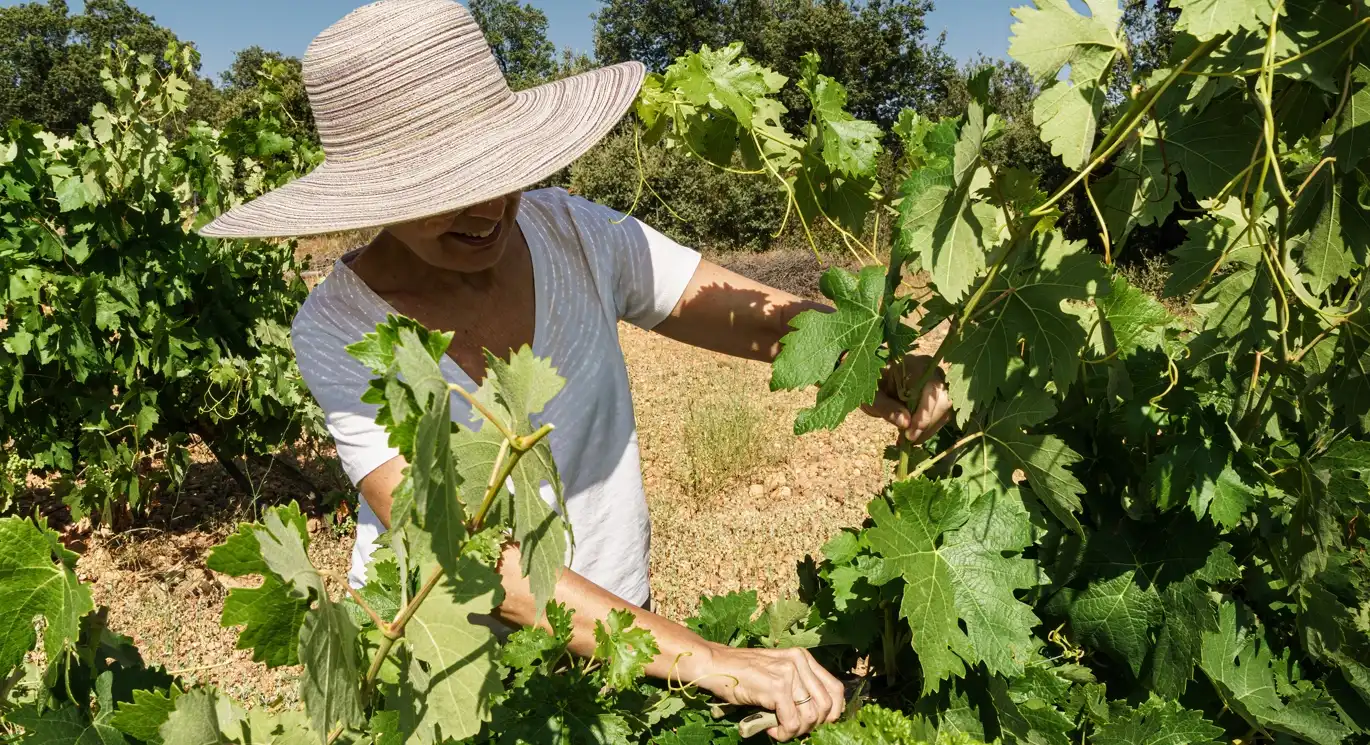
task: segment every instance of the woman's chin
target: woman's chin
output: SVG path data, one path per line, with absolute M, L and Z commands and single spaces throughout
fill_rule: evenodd
M 458 239 L 443 240 L 442 250 L 428 262 L 436 267 L 447 270 L 468 273 L 487 271 L 495 266 L 503 255 L 507 242 L 500 241 L 484 246 L 472 246 Z

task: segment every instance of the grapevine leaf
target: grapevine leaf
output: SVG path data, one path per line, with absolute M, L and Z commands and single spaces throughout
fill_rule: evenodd
M 1250 108 L 1240 96 L 1227 96 L 1201 110 L 1176 107 L 1165 113 L 1162 129 L 1166 156 L 1186 174 L 1188 187 L 1196 198 L 1203 199 L 1215 196 L 1250 163 L 1251 155 L 1260 133 L 1250 113 Z
M 608 687 L 621 691 L 628 691 L 645 672 L 645 668 L 660 652 L 652 633 L 644 628 L 632 628 L 635 616 L 628 610 L 612 610 L 607 619 L 607 623 L 597 620 L 595 624 L 595 637 L 596 643 L 594 658 L 604 663 L 605 682 Z
M 262 557 L 269 569 L 291 587 L 297 597 L 315 605 L 307 613 L 300 632 L 298 657 L 305 667 L 301 679 L 301 696 L 315 732 L 328 733 L 338 724 L 353 725 L 363 720 L 359 685 L 360 671 L 356 641 L 358 630 L 343 607 L 331 600 L 320 576 L 307 555 L 307 534 L 295 524 L 282 520 L 283 509 L 269 511 L 256 533 Z
M 695 615 L 685 620 L 685 624 L 706 640 L 716 643 L 733 645 L 743 643 L 750 636 L 761 633 L 761 629 L 753 621 L 758 609 L 757 593 L 753 590 L 743 592 L 734 592 L 719 596 L 705 596 L 701 598 L 699 609 Z
M 1071 78 L 1078 82 L 1099 80 L 1111 67 L 1116 56 L 1123 48 L 1123 43 L 1115 33 L 1120 17 L 1116 4 L 1103 0 L 1090 0 L 1088 4 L 1092 14 L 1089 18 L 1074 11 L 1067 0 L 1035 0 L 1035 6 L 1016 7 L 1012 12 L 1017 21 L 1013 26 L 1009 49 L 1010 56 L 1027 67 L 1037 81 L 1043 83 L 1055 79 L 1064 67 L 1071 66 Z
M 1113 245 L 1119 247 L 1125 245 L 1129 235 L 1138 225 L 1154 225 L 1164 222 L 1173 211 L 1180 197 L 1174 178 L 1168 171 L 1166 162 L 1159 155 L 1156 147 L 1144 147 L 1133 144 L 1115 162 L 1115 169 L 1096 183 L 1092 190 L 1101 210 Z M 1155 124 L 1147 124 L 1147 130 L 1154 141 Z
M 178 745 L 226 745 L 241 735 L 242 726 L 248 715 L 230 700 L 211 688 L 186 692 L 175 699 L 174 709 L 159 730 L 161 741 Z
M 1114 717 L 1095 732 L 1093 742 L 1097 745 L 1202 745 L 1219 742 L 1224 731 L 1206 720 L 1200 712 L 1183 708 L 1178 702 L 1166 700 L 1153 695 L 1148 701 L 1123 715 Z
M 1082 460 L 1080 456 L 1056 436 L 1027 434 L 1024 429 L 1044 422 L 1055 414 L 1057 408 L 1048 393 L 1031 387 L 1022 390 L 1014 400 L 997 404 L 983 417 L 979 430 L 984 435 L 958 458 L 974 490 L 993 490 L 1001 494 L 1012 494 L 1015 490 L 1014 470 L 1022 469 L 1036 497 L 1067 527 L 1079 533 L 1081 526 L 1073 514 L 1081 508 L 1080 496 L 1085 489 L 1068 468 Z
M 110 720 L 111 725 L 127 735 L 150 745 L 158 745 L 162 743 L 160 729 L 175 709 L 175 703 L 182 691 L 173 685 L 167 692 L 156 690 L 136 690 L 132 692 L 132 702 L 122 701 L 118 703 L 118 708 Z
M 573 612 L 557 602 L 551 602 L 546 607 L 546 617 L 551 633 L 540 627 L 528 627 L 515 631 L 500 650 L 501 662 L 517 671 L 513 684 L 522 686 L 535 671 L 550 672 L 550 666 L 554 665 L 565 653 L 571 641 L 573 628 L 572 619 Z
M 413 733 L 409 741 L 426 745 L 474 736 L 489 717 L 491 699 L 501 693 L 502 687 L 494 660 L 497 649 L 495 637 L 489 627 L 471 622 L 471 615 L 488 615 L 503 599 L 498 573 L 471 558 L 463 558 L 457 568 L 457 580 L 447 578 L 432 592 L 414 615 L 406 628 L 406 638 L 413 656 L 406 668 L 406 675 L 399 687 L 400 720 L 403 731 Z M 433 570 L 426 566 L 420 574 L 426 576 Z
M 543 484 L 549 485 L 553 502 L 564 512 L 563 486 L 552 458 L 550 443 L 544 438 L 520 458 L 511 474 L 513 489 L 501 507 L 502 514 L 511 516 L 515 539 L 521 546 L 523 574 L 529 579 L 537 609 L 545 607 L 566 564 L 571 546 L 568 527 L 562 514 L 558 514 L 543 495 Z M 535 357 L 530 347 L 524 346 L 506 362 L 487 352 L 486 357 L 489 372 L 475 396 L 503 427 L 519 437 L 528 437 L 536 430 L 532 421 L 561 390 L 565 382 L 547 360 Z M 503 440 L 503 436 L 487 423 L 478 433 L 460 429 L 451 437 L 451 444 L 460 458 L 467 451 L 482 451 L 490 455 L 476 459 L 480 462 L 492 462 Z M 486 468 L 484 477 L 475 481 L 472 486 L 489 483 L 490 470 Z M 473 409 L 472 421 L 480 421 L 484 415 Z
M 1050 143 L 1052 153 L 1060 157 L 1069 169 L 1079 169 L 1086 163 L 1094 146 L 1098 124 L 1105 100 L 1104 87 L 1092 83 L 1072 85 L 1065 81 L 1057 81 L 1041 93 L 1032 106 L 1034 123 L 1040 128 L 1043 141 Z
M 686 54 L 666 70 L 664 86 L 668 89 L 678 89 L 692 105 L 699 107 L 710 107 L 729 111 L 739 124 L 750 126 L 757 100 L 778 91 L 785 82 L 785 78 L 741 56 L 742 43 L 734 43 L 716 50 L 705 45 L 698 52 Z
M 1094 581 L 1072 601 L 1068 613 L 1072 626 L 1084 644 L 1103 649 L 1116 656 L 1127 664 L 1134 676 L 1139 675 L 1151 645 L 1150 630 L 1162 621 L 1162 603 L 1154 588 L 1141 589 L 1133 580 L 1135 572 L 1127 572 L 1109 579 Z
M 986 247 L 993 243 L 990 235 L 997 218 L 992 206 L 974 201 L 973 193 L 988 182 L 987 171 L 982 167 L 987 118 L 980 104 L 974 101 L 970 104 L 958 137 L 948 155 L 937 137 L 929 145 L 938 156 L 923 169 L 914 173 L 906 182 L 899 226 L 901 234 L 900 245 L 920 251 L 922 267 L 930 273 L 939 293 L 949 302 L 957 302 L 967 293 L 974 281 L 986 268 Z
M 632 732 L 625 718 L 596 695 L 593 687 L 581 684 L 569 675 L 534 676 L 525 687 L 517 691 L 517 695 L 504 703 L 495 718 L 503 732 L 498 741 L 502 745 L 537 745 L 543 743 L 564 743 L 568 745 L 630 745 Z
M 1364 700 L 1370 701 L 1370 632 L 1357 626 L 1356 614 L 1322 584 L 1312 584 L 1309 590 L 1306 606 L 1298 616 L 1299 628 L 1305 647 L 1311 655 L 1331 665 L 1339 667 L 1350 684 Z
M 268 573 L 259 588 L 232 588 L 225 600 L 220 623 L 224 627 L 245 626 L 236 643 L 236 649 L 253 649 L 253 661 L 272 667 L 299 664 L 298 643 L 300 631 L 309 608 L 308 602 L 299 598 L 272 574 Z
M 1232 353 L 1240 355 L 1249 350 L 1264 348 L 1277 330 L 1277 318 L 1269 273 L 1262 266 L 1236 269 L 1212 285 L 1198 297 L 1195 306 L 1202 318 L 1205 330 L 1214 331 L 1232 342 Z
M 1230 266 L 1251 266 L 1260 261 L 1261 249 L 1256 232 L 1248 223 L 1237 223 L 1224 217 L 1210 217 L 1190 222 L 1185 228 L 1187 237 L 1184 243 L 1169 253 L 1173 258 L 1170 274 L 1162 294 L 1168 297 L 1174 297 L 1187 295 L 1220 274 L 1222 270 Z
M 1178 699 L 1185 691 L 1200 657 L 1202 634 L 1217 630 L 1217 606 L 1202 587 L 1193 578 L 1167 585 L 1160 595 L 1164 620 L 1156 636 L 1155 647 L 1151 657 L 1149 678 L 1152 690 L 1159 695 Z
M 893 483 L 886 496 L 873 501 L 869 509 L 876 526 L 867 533 L 871 547 L 900 572 L 908 585 L 899 613 L 908 620 L 924 675 L 924 692 L 935 690 L 942 679 L 964 675 L 966 666 L 983 662 L 992 674 L 1021 675 L 1032 648 L 1032 629 L 1038 621 L 1031 608 L 1017 599 L 1014 592 L 1037 585 L 1037 574 L 1032 562 L 1016 555 L 1033 542 L 1027 512 L 1021 505 L 992 492 L 972 500 L 964 485 L 917 481 Z
M 820 727 L 814 731 L 809 741 L 813 745 L 900 745 L 933 741 L 918 726 L 916 722 L 901 712 L 884 708 L 874 703 L 862 706 L 853 716 L 845 717 L 838 722 Z M 940 745 L 969 745 L 969 737 L 964 743 L 948 733 L 934 739 Z
M 1259 30 L 1269 23 L 1274 5 L 1268 0 L 1174 0 L 1173 7 L 1181 11 L 1175 26 L 1175 30 L 1185 32 L 1203 41 L 1225 34 L 1235 33 L 1243 29 Z
M 236 645 L 238 649 L 253 649 L 253 659 L 272 667 L 299 664 L 298 647 L 299 633 L 309 606 L 309 599 L 299 597 L 274 573 L 262 556 L 257 533 L 259 526 L 243 522 L 226 541 L 213 549 L 205 563 L 209 569 L 235 577 L 263 575 L 263 584 L 257 588 L 233 588 L 225 600 L 221 621 L 222 627 L 244 626 Z M 306 519 L 295 503 L 272 510 L 275 516 L 307 541 Z
M 801 411 L 796 420 L 795 433 L 802 434 L 822 428 L 834 429 L 859 406 L 873 402 L 883 363 L 879 352 L 884 339 L 884 316 L 880 307 L 885 285 L 885 271 L 880 265 L 863 268 L 859 276 L 840 268 L 831 269 L 823 275 L 819 288 L 836 306 L 836 312 L 804 311 L 791 321 L 792 331 L 782 339 L 782 350 L 772 366 L 771 390 L 796 389 L 821 384 L 814 407 Z
M 875 175 L 881 150 L 880 139 L 882 132 L 877 124 L 855 119 L 847 110 L 847 89 L 835 80 L 817 72 L 819 61 L 817 55 L 810 53 L 804 56 L 801 86 L 809 99 L 819 127 L 824 161 L 830 171 L 854 178 L 868 177 Z
M 1343 202 L 1346 196 L 1354 198 L 1354 194 L 1344 195 L 1341 183 L 1331 177 L 1330 173 L 1317 180 L 1317 188 L 1310 187 L 1307 191 L 1311 196 L 1305 197 L 1322 206 L 1310 235 L 1303 241 L 1299 261 L 1309 285 L 1309 290 L 1315 295 L 1320 295 L 1342 279 L 1349 276 L 1358 267 L 1347 243 L 1347 231 L 1351 226 L 1342 223 L 1348 212 Z
M 1352 76 L 1358 89 L 1348 99 L 1337 122 L 1335 138 L 1333 142 L 1333 149 L 1337 159 L 1337 169 L 1350 173 L 1370 152 L 1370 67 L 1361 62 L 1355 69 Z
M 55 533 L 47 528 L 45 522 L 34 523 L 20 517 L 0 518 L 0 670 L 9 671 L 23 664 L 26 653 L 32 649 L 37 639 L 34 621 L 41 616 L 45 625 L 42 635 L 43 650 L 48 661 L 54 661 L 65 651 L 74 647 L 79 636 L 81 618 L 95 609 L 89 589 L 81 584 L 74 572 L 77 556 L 63 547 Z
M 1228 530 L 1235 529 L 1243 517 L 1260 496 L 1259 492 L 1246 484 L 1242 477 L 1229 464 L 1218 475 L 1216 479 L 1211 481 L 1206 479 L 1191 492 L 1190 506 L 1196 517 L 1202 518 L 1207 514 L 1214 523 Z
M 1238 624 L 1236 603 L 1222 604 L 1219 615 L 1219 629 L 1204 634 L 1201 649 L 1200 667 L 1233 710 L 1253 726 L 1265 727 L 1284 732 L 1320 745 L 1331 745 L 1341 742 L 1350 732 L 1335 716 L 1330 702 L 1314 691 L 1300 692 L 1286 702 L 1278 690 L 1277 661 L 1271 650 L 1256 633 L 1252 633 Z
M 16 742 L 26 745 L 127 745 L 127 741 L 121 732 L 108 722 L 108 715 L 100 716 L 94 721 L 89 720 L 83 711 L 71 704 L 57 709 L 41 712 L 35 707 L 27 706 L 6 714 L 6 721 L 24 728 L 25 732 Z
M 1095 299 L 1113 335 L 1113 343 L 1122 358 L 1126 359 L 1142 349 L 1159 349 L 1164 341 L 1164 331 L 1177 322 L 1176 317 L 1146 292 L 1132 286 L 1120 275 L 1114 276 L 1109 294 Z
M 1010 366 L 1018 356 L 1018 346 L 1021 339 L 1032 362 L 1031 375 L 1039 383 L 1053 382 L 1063 394 L 1078 376 L 1080 354 L 1088 337 L 1080 315 L 1066 310 L 1067 300 L 1083 301 L 1108 291 L 1108 275 L 1096 256 L 1085 250 L 1084 242 L 1069 242 L 1055 232 L 1041 238 L 1039 258 L 1025 252 L 990 287 L 989 297 L 1000 297 L 1000 301 L 975 323 L 946 356 L 949 363 L 948 387 L 956 406 L 958 421 L 965 424 L 977 409 L 982 411 L 1011 381 Z

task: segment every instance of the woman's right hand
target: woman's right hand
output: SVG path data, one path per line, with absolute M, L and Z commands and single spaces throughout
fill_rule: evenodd
M 805 649 L 743 649 L 711 644 L 709 660 L 701 667 L 707 672 L 697 685 L 732 704 L 765 708 L 776 713 L 779 725 L 767 731 L 774 740 L 785 741 L 807 734 L 822 723 L 837 721 L 845 706 L 844 690 L 841 683 L 825 669 Z

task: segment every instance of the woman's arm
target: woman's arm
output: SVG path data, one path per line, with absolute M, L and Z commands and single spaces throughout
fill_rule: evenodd
M 771 363 L 779 353 L 781 338 L 791 331 L 790 320 L 806 310 L 833 311 L 830 306 L 807 300 L 749 279 L 703 259 L 670 316 L 653 329 L 665 336 L 690 345 L 738 357 Z M 916 411 L 911 412 L 897 394 L 903 383 L 911 385 L 920 379 L 931 359 L 920 355 L 910 355 L 887 371 L 872 406 L 862 407 L 869 414 L 886 420 L 902 430 L 911 441 L 920 442 L 932 436 L 948 418 L 951 409 L 950 400 L 941 375 L 935 375 L 921 391 Z
M 661 653 L 647 666 L 647 673 L 654 677 L 695 683 L 721 699 L 735 704 L 762 707 L 776 712 L 780 724 L 770 732 L 773 738 L 784 741 L 807 733 L 819 724 L 836 720 L 844 708 L 843 686 L 804 650 L 767 650 L 737 649 L 709 642 L 668 619 L 636 607 L 568 569 L 560 577 L 553 598 L 575 612 L 570 650 L 575 654 L 589 657 L 595 649 L 594 630 L 595 620 L 605 620 L 613 609 L 627 609 L 635 615 L 635 625 L 652 631 Z M 495 612 L 506 624 L 530 627 L 539 616 L 543 627 L 548 628 L 545 617 L 535 605 L 528 581 L 521 575 L 519 547 L 506 546 L 500 568 L 505 599 Z M 363 496 L 387 529 L 390 523 L 392 494 L 401 481 L 406 461 L 398 456 L 366 476 L 359 485 Z M 795 702 L 812 695 L 810 702 L 798 707 Z

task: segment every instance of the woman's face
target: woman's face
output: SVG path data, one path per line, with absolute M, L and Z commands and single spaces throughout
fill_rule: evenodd
M 437 268 L 466 273 L 475 273 L 490 269 L 498 263 L 516 233 L 516 217 L 521 200 L 521 193 L 516 192 L 454 212 L 387 228 L 388 232 L 404 244 L 424 262 Z

